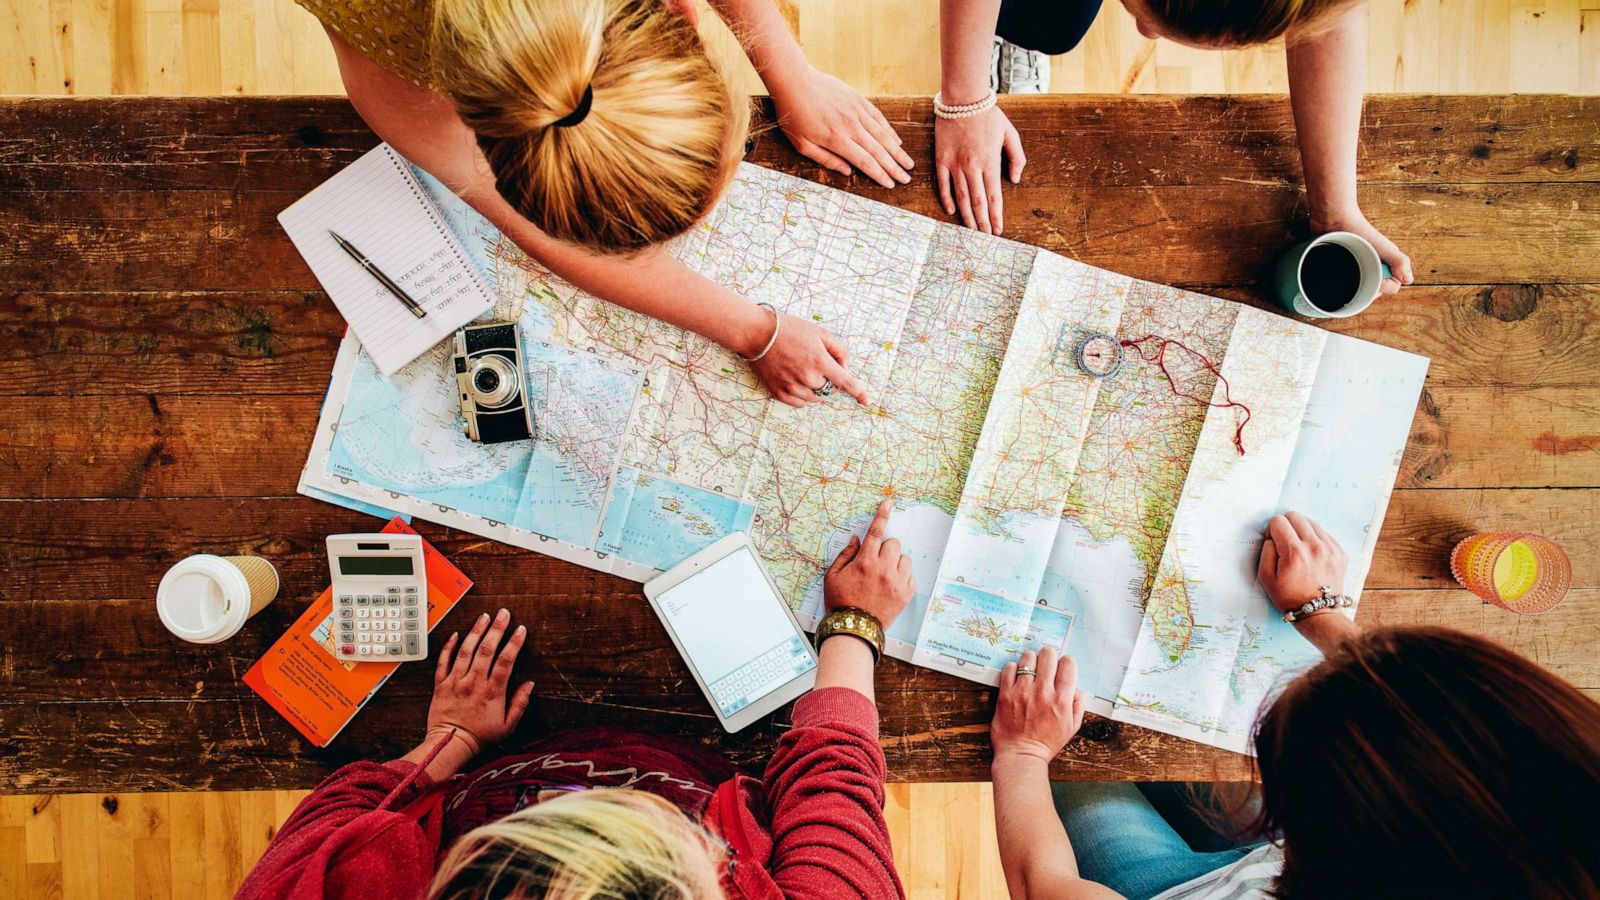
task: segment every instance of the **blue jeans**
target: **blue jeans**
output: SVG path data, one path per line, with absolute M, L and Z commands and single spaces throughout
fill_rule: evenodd
M 1123 783 L 1084 783 L 1058 782 L 1052 784 L 1053 800 L 1072 843 L 1081 877 L 1107 886 L 1132 900 L 1144 900 L 1170 888 L 1240 860 L 1252 847 L 1239 847 L 1211 852 L 1197 851 L 1166 821 L 1135 784 Z

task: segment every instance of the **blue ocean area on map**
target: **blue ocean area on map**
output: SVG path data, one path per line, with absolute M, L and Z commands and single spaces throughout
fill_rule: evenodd
M 617 474 L 596 550 L 660 569 L 670 568 L 726 534 L 736 531 L 748 531 L 754 515 L 754 507 L 733 497 L 686 485 L 634 469 L 624 468 Z
M 973 665 L 997 669 L 1016 659 L 1022 651 L 1047 646 L 1060 647 L 1066 642 L 1073 623 L 1073 616 L 1041 605 L 1020 603 L 966 585 L 946 582 L 938 587 L 919 640 L 921 647 Z

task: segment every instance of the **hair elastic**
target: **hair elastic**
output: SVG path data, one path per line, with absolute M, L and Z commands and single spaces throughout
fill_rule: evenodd
M 563 128 L 575 126 L 581 123 L 587 116 L 591 108 L 593 97 L 592 84 L 585 88 L 584 94 L 577 107 L 566 116 L 552 123 L 552 127 Z

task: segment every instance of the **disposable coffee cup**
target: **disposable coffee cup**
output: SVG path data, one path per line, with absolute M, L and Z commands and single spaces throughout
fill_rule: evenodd
M 1348 232 L 1330 232 L 1294 246 L 1281 257 L 1276 268 L 1275 285 L 1277 299 L 1290 312 L 1310 318 L 1341 318 L 1355 315 L 1370 306 L 1379 295 L 1383 280 L 1391 276 L 1390 268 L 1382 262 L 1375 248 L 1361 236 Z
M 206 554 L 187 557 L 167 571 L 157 589 L 157 609 L 162 623 L 176 636 L 193 643 L 214 643 L 227 640 L 237 633 L 249 618 L 270 604 L 279 591 L 279 577 L 271 563 L 263 558 L 251 556 L 222 557 Z

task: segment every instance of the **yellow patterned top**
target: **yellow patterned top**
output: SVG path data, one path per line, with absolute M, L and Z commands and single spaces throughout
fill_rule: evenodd
M 432 4 L 427 0 L 294 0 L 297 4 L 311 12 L 325 25 L 379 66 L 416 84 L 428 86 L 431 80 L 429 36 Z

